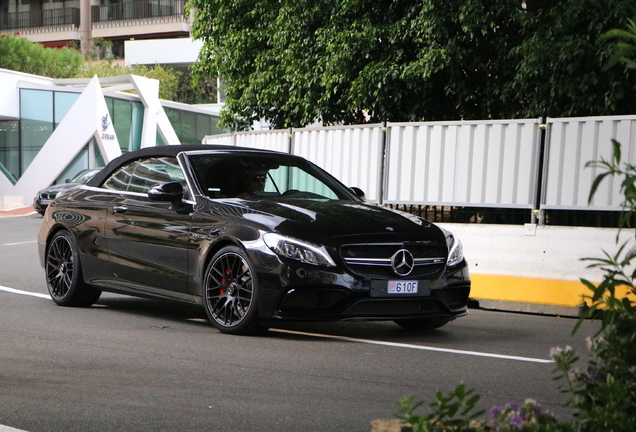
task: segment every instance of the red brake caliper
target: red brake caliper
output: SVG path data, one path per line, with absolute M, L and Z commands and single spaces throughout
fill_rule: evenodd
M 224 295 L 226 291 L 226 289 L 224 288 L 220 288 L 219 293 L 220 295 Z M 223 278 L 221 281 L 221 284 L 225 286 L 226 284 L 227 286 L 227 279 Z M 230 269 L 226 269 L 225 271 L 225 275 L 228 276 L 231 274 L 231 270 Z

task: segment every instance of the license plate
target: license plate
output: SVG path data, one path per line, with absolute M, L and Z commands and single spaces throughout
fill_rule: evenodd
M 388 281 L 387 294 L 392 294 L 396 295 L 405 294 L 418 294 L 418 281 Z

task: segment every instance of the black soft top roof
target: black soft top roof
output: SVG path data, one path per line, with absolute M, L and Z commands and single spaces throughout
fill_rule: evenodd
M 234 152 L 259 152 L 269 154 L 278 152 L 273 152 L 264 150 L 223 145 L 165 145 L 145 148 L 135 151 L 125 153 L 111 161 L 86 184 L 89 186 L 99 187 L 116 169 L 125 164 L 138 159 L 149 157 L 175 157 L 180 153 L 186 151 L 220 151 L 225 152 L 229 151 Z

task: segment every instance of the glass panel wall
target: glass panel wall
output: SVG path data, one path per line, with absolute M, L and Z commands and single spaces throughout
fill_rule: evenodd
M 19 132 L 19 121 L 0 121 L 0 169 L 14 184 L 20 176 L 20 161 Z
M 132 105 L 130 101 L 114 99 L 114 110 L 111 114 L 111 116 L 119 144 L 122 152 L 127 152 L 130 148 L 130 139 L 132 124 Z
M 191 112 L 187 111 L 181 111 L 182 127 L 182 136 L 179 137 L 181 144 L 186 145 L 196 144 L 200 144 L 201 142 L 199 139 L 198 143 L 196 139 L 197 134 L 196 123 L 196 113 Z
M 20 89 L 20 120 L 0 121 L 0 171 L 15 183 L 22 175 L 51 136 L 56 127 L 61 123 L 81 94 L 65 91 L 56 91 Z M 142 102 L 123 100 L 107 97 L 106 103 L 123 153 L 140 149 L 143 129 L 144 109 Z M 165 108 L 166 114 L 182 144 L 200 144 L 204 136 L 223 133 L 217 126 L 218 118 L 211 115 L 176 109 Z M 93 139 L 60 177 L 62 181 L 79 171 L 95 164 L 103 166 L 103 159 Z M 156 145 L 174 144 L 164 142 L 157 131 Z M 95 155 L 95 161 L 87 159 L 86 154 Z M 87 151 L 90 145 L 96 148 L 94 152 Z
M 105 99 L 107 100 L 107 105 L 119 143 L 122 152 L 127 152 L 139 149 L 141 145 L 141 139 L 143 128 L 144 107 L 142 103 L 124 100 L 115 99 L 110 97 Z
M 20 94 L 21 139 L 21 174 L 23 173 L 52 134 L 54 128 L 53 119 L 53 92 L 49 91 L 21 89 Z
M 78 154 L 70 164 L 65 169 L 56 180 L 54 183 L 57 184 L 65 183 L 67 180 L 72 178 L 81 171 L 93 167 L 105 167 L 105 162 L 95 138 L 93 138 Z M 94 149 L 94 161 L 91 165 L 91 149 Z
M 218 118 L 211 115 L 170 108 L 164 108 L 165 111 L 182 145 L 196 144 L 200 144 L 206 135 L 221 134 L 225 132 L 218 128 Z
M 89 153 L 88 146 L 85 146 L 78 154 L 74 159 L 64 170 L 56 180 L 54 184 L 60 184 L 65 183 L 72 178 L 81 171 L 89 168 Z
M 54 92 L 54 117 L 55 127 L 57 127 L 69 111 L 72 106 L 79 97 L 81 95 L 78 93 Z
M 182 136 L 181 110 L 174 109 L 170 108 L 163 108 L 175 132 L 181 143 L 183 143 Z M 166 143 L 169 144 L 171 143 Z
M 141 141 L 143 129 L 144 107 L 142 103 L 136 102 L 132 102 L 132 119 L 130 135 L 130 151 L 137 150 L 141 148 Z

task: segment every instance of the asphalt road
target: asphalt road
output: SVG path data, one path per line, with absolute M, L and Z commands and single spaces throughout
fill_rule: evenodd
M 36 234 L 42 219 L 38 216 L 0 219 L 0 431 L 3 425 L 32 432 L 68 431 L 369 431 L 372 419 L 395 417 L 400 396 L 410 395 L 431 403 L 437 390 L 452 391 L 461 380 L 481 393 L 480 408 L 533 397 L 561 418 L 571 415 L 563 406 L 566 401 L 553 379 L 554 364 L 549 362 L 550 347 L 570 345 L 585 353 L 585 336 L 594 332 L 595 323 L 587 324 L 572 338 L 573 319 L 470 309 L 470 314 L 438 330 L 427 332 L 407 332 L 391 322 L 310 324 L 290 324 L 257 337 L 237 337 L 220 334 L 207 321 L 202 309 L 105 293 L 95 307 L 80 309 L 58 307 L 49 299 L 37 254 Z

